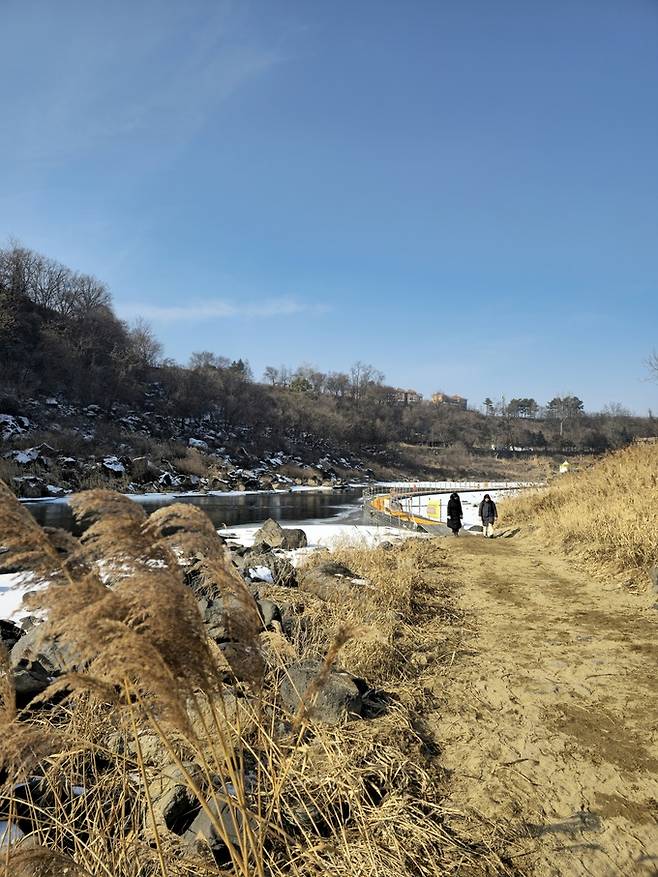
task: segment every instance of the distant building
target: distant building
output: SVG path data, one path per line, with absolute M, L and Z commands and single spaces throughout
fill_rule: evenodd
M 391 403 L 409 405 L 416 404 L 422 401 L 423 395 L 411 389 L 406 389 L 396 388 L 389 394 L 388 398 Z
M 442 392 L 437 392 L 432 395 L 432 403 L 439 405 L 449 405 L 463 410 L 467 410 L 467 399 L 456 394 L 454 395 L 449 395 Z

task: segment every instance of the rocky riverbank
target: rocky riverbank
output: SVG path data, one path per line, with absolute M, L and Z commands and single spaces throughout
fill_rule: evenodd
M 117 405 L 110 415 L 97 405 L 77 406 L 52 398 L 6 403 L 0 413 L 0 476 L 20 498 L 57 497 L 86 488 L 107 487 L 135 494 L 178 491 L 224 491 L 285 490 L 295 486 L 339 487 L 350 481 L 365 482 L 374 478 L 374 471 L 352 454 L 333 448 L 321 439 L 291 429 L 282 444 L 269 444 L 267 426 L 256 435 L 252 429 L 229 428 L 207 416 L 197 421 L 181 420 Z

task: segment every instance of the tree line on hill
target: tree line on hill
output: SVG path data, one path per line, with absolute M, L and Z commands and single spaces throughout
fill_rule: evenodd
M 633 417 L 618 404 L 596 414 L 585 414 L 583 402 L 575 396 L 556 397 L 542 407 L 535 399 L 485 400 L 483 412 L 428 402 L 405 404 L 396 388 L 386 384 L 383 373 L 370 364 L 356 362 L 349 371 L 324 373 L 307 364 L 294 369 L 267 366 L 261 382 L 255 381 L 247 360 L 232 360 L 208 351 L 195 352 L 185 366 L 162 358 L 162 348 L 148 325 L 140 321 L 131 327 L 114 314 L 109 289 L 93 276 L 81 274 L 18 244 L 0 250 L 0 391 L 18 398 L 38 394 L 58 395 L 73 402 L 99 404 L 110 418 L 117 404 L 152 410 L 184 421 L 211 414 L 228 428 L 250 427 L 256 435 L 266 426 L 268 442 L 282 441 L 291 430 L 300 435 L 319 435 L 339 446 L 354 448 L 396 441 L 447 447 L 456 443 L 479 449 L 603 450 L 629 443 L 634 437 L 656 434 L 655 419 Z

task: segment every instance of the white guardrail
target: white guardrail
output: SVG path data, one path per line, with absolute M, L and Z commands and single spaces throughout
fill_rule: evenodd
M 381 483 L 365 489 L 363 495 L 364 507 L 386 516 L 392 523 L 407 526 L 416 519 L 435 524 L 445 523 L 448 497 L 453 492 L 458 492 L 462 498 L 462 503 L 464 514 L 464 527 L 478 522 L 477 509 L 482 494 L 489 492 L 494 495 L 502 493 L 510 494 L 526 488 L 539 486 L 533 482 L 487 481 L 438 481 L 436 482 L 401 482 Z

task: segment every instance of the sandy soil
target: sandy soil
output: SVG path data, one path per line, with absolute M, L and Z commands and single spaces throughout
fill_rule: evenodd
M 525 537 L 509 539 L 462 538 L 443 542 L 466 622 L 449 668 L 435 688 L 438 708 L 428 717 L 436 737 L 442 744 L 441 764 L 449 771 L 450 802 L 454 807 L 453 828 L 459 832 L 462 815 L 468 823 L 502 827 L 509 840 L 507 863 L 523 874 L 610 877 L 614 875 L 658 875 L 658 613 L 649 594 L 634 595 L 613 582 L 593 581 L 565 560 L 544 554 Z

